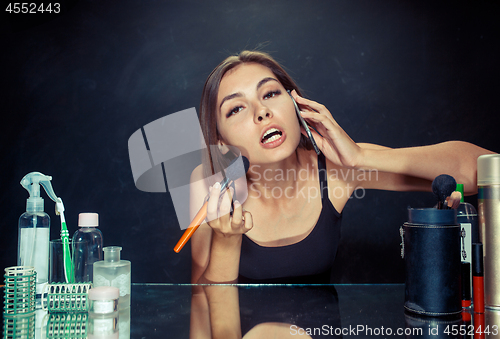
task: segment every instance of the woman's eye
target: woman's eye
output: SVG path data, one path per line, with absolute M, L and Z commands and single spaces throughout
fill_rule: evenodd
M 265 96 L 264 94 L 264 99 L 268 99 L 276 96 L 281 94 L 281 91 L 279 90 L 275 90 L 277 91 L 272 91 L 268 92 Z
M 235 107 L 227 113 L 226 117 L 229 117 L 241 111 L 243 108 L 242 106 L 239 106 Z

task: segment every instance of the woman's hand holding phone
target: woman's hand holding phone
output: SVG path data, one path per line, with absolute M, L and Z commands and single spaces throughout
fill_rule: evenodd
M 314 101 L 300 97 L 294 89 L 291 94 L 301 109 L 301 116 L 315 129 L 310 129 L 318 147 L 325 156 L 328 159 L 335 164 L 351 168 L 356 168 L 360 162 L 362 155 L 362 150 L 339 125 L 325 106 Z M 301 132 L 307 136 L 307 132 L 301 126 Z

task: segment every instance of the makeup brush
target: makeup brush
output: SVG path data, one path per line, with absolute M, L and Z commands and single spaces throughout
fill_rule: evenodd
M 446 203 L 446 199 L 456 190 L 456 181 L 451 175 L 443 174 L 436 177 L 432 183 L 432 190 L 434 194 L 438 200 L 437 209 L 449 209 Z
M 226 169 L 224 179 L 220 183 L 220 193 L 222 194 L 230 183 L 236 180 L 245 175 L 249 168 L 249 162 L 246 157 L 242 156 L 242 161 L 238 161 L 239 157 L 234 159 Z M 205 202 L 194 218 L 174 248 L 175 253 L 179 253 L 180 251 L 188 241 L 197 229 L 206 218 L 207 214 L 208 198 Z

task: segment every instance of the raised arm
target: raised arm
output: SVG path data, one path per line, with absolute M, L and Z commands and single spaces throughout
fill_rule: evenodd
M 472 194 L 477 193 L 477 159 L 480 155 L 494 153 L 487 150 L 466 142 L 460 141 L 451 141 L 427 146 L 393 149 L 372 147 L 374 146 L 361 145 L 361 150 L 356 167 L 362 169 L 375 169 L 384 172 L 424 179 L 431 181 L 437 176 L 441 174 L 448 174 L 454 177 L 458 183 L 464 183 L 465 194 Z
M 294 98 L 301 106 L 302 116 L 317 129 L 320 134 L 313 132 L 317 145 L 332 164 L 348 168 L 379 171 L 380 175 L 376 180 L 372 180 L 354 183 L 354 185 L 362 184 L 364 188 L 370 188 L 396 190 L 420 190 L 440 174 L 448 174 L 454 177 L 458 183 L 464 183 L 465 194 L 473 194 L 477 192 L 476 181 L 477 159 L 481 154 L 488 154 L 492 152 L 472 144 L 460 141 L 453 141 L 427 146 L 393 149 L 386 147 L 370 144 L 356 144 L 337 123 L 325 106 L 299 96 L 293 91 Z
M 241 204 L 237 201 L 233 202 L 234 212 L 230 215 L 231 202 L 233 193 L 232 188 L 227 190 L 220 199 L 220 187 L 217 183 L 207 191 L 204 180 L 200 180 L 202 168 L 198 167 L 192 174 L 190 210 L 192 217 L 203 204 L 205 197 L 209 194 L 207 213 L 207 223 L 202 224 L 192 238 L 192 283 L 214 283 L 235 282 L 238 276 L 242 234 L 251 229 L 253 224 L 251 214 L 243 209 Z

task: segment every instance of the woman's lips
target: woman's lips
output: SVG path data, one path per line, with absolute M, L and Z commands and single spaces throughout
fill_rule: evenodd
M 274 135 L 270 138 L 263 141 L 261 141 L 261 146 L 265 148 L 269 149 L 277 147 L 282 144 L 285 140 L 286 138 L 286 134 L 282 131 L 280 129 L 280 133 L 282 134 L 276 134 Z

